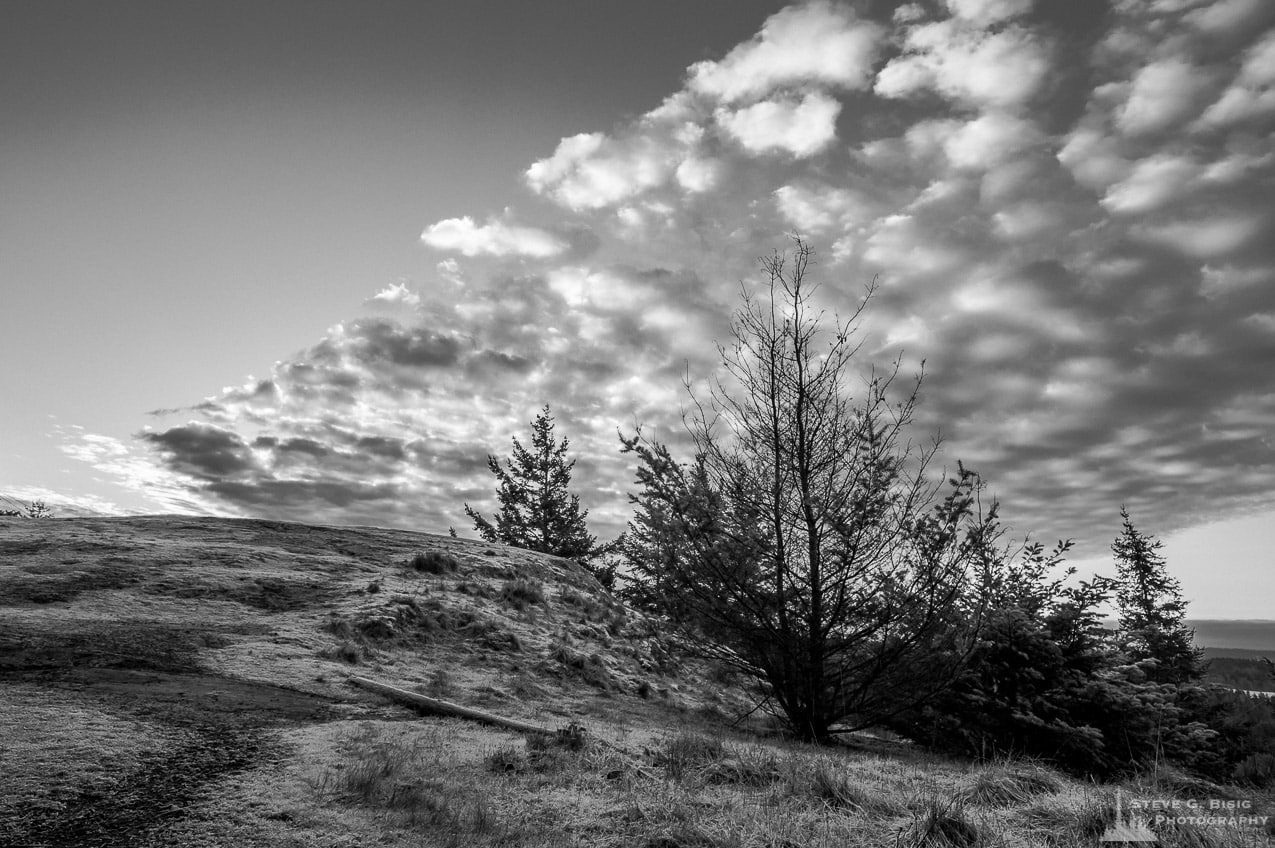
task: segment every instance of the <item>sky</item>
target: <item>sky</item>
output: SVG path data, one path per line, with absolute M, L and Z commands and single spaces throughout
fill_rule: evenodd
M 1275 209 L 1275 6 L 1264 0 L 939 0 L 927 2 L 491 2 L 9 2 L 0 38 L 0 493 L 48 502 L 60 513 L 178 512 L 472 533 L 462 505 L 495 506 L 487 454 L 503 455 L 546 403 L 577 460 L 573 480 L 599 537 L 614 538 L 629 518 L 634 467 L 619 451 L 619 433 L 642 432 L 683 449 L 684 379 L 705 386 L 742 288 L 763 284 L 758 258 L 791 248 L 794 232 L 814 247 L 818 306 L 847 315 L 875 277 L 879 286 L 859 329 L 863 367 L 901 359 L 905 376 L 924 366 L 917 435 L 943 435 L 936 474 L 960 461 L 982 474 L 1014 536 L 1075 540 L 1074 564 L 1107 572 L 1122 508 L 1159 539 L 1196 618 L 1275 618 Z

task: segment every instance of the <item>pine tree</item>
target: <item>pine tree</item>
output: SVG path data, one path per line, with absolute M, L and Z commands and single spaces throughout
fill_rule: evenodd
M 1156 664 L 1147 674 L 1154 682 L 1180 684 L 1198 679 L 1202 675 L 1203 653 L 1193 646 L 1194 631 L 1185 625 L 1186 602 L 1182 599 L 1179 581 L 1168 574 L 1164 557 L 1160 553 L 1162 541 L 1136 530 L 1126 508 L 1122 508 L 1123 531 L 1112 544 L 1119 582 L 1117 592 L 1120 628 L 1134 660 L 1152 660 Z
M 465 512 L 474 522 L 474 527 L 484 540 L 563 557 L 587 560 L 607 552 L 609 546 L 598 546 L 596 538 L 588 533 L 586 524 L 587 510 L 581 510 L 578 496 L 569 492 L 570 475 L 575 462 L 566 458 L 569 443 L 566 437 L 559 443 L 554 440 L 552 415 L 547 404 L 533 422 L 530 451 L 513 437 L 513 452 L 503 468 L 495 456 L 488 456 L 488 466 L 500 483 L 497 493 L 500 509 L 493 522 L 465 503 Z

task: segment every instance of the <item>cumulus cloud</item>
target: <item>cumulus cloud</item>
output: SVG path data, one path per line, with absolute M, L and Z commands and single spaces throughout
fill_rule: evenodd
M 1190 61 L 1175 57 L 1154 61 L 1139 70 L 1131 82 L 1127 99 L 1117 114 L 1116 124 L 1127 135 L 1135 135 L 1172 128 L 1195 114 L 1201 95 L 1209 85 L 1207 69 L 1198 68 Z
M 1228 126 L 1262 119 L 1275 113 L 1275 34 L 1269 34 L 1246 51 L 1243 63 L 1234 79 L 1215 102 L 1210 105 L 1200 118 L 1200 124 L 1206 127 Z
M 600 133 L 578 135 L 564 139 L 552 156 L 531 165 L 526 172 L 527 182 L 535 191 L 551 195 L 567 207 L 578 210 L 596 209 L 623 201 L 644 191 L 663 185 L 684 161 L 679 156 L 679 145 L 668 138 L 641 135 L 624 141 L 613 140 Z
M 511 225 L 492 219 L 482 225 L 476 225 L 470 216 L 441 220 L 428 227 L 422 234 L 421 239 L 426 245 L 440 250 L 457 252 L 470 257 L 482 255 L 545 258 L 557 255 L 566 250 L 567 244 L 549 232 L 531 227 Z
M 367 300 L 364 305 L 393 308 L 403 307 L 408 308 L 414 308 L 419 306 L 421 302 L 420 296 L 408 288 L 405 282 L 399 281 L 388 286 Z
M 756 37 L 730 51 L 722 60 L 699 62 L 690 69 L 688 87 L 691 91 L 709 96 L 726 104 L 766 97 L 776 90 L 811 86 L 856 90 L 868 87 L 872 77 L 872 66 L 884 33 L 883 26 L 858 18 L 848 6 L 816 1 L 785 9 L 768 19 Z
M 959 18 L 916 25 L 908 29 L 904 38 L 905 52 L 888 63 L 878 74 L 874 91 L 884 98 L 906 98 L 932 91 L 961 104 L 974 107 L 1016 108 L 1023 105 L 1035 95 L 1045 80 L 1050 67 L 1049 51 L 1045 41 L 1022 27 L 1012 25 L 998 31 L 989 31 L 974 27 Z
M 984 27 L 1020 16 L 1031 10 L 1034 0 L 945 0 L 945 4 L 954 16 L 966 20 Z
M 986 169 L 1022 151 L 1043 140 L 1043 134 L 1029 121 L 999 112 L 989 112 L 963 124 L 951 126 L 943 143 L 943 148 L 950 162 L 959 169 Z
M 866 314 L 864 356 L 927 363 L 921 423 L 945 433 L 949 466 L 959 457 L 986 476 L 1016 531 L 1077 537 L 1084 552 L 1100 552 L 1115 532 L 1121 503 L 1159 534 L 1268 502 L 1275 483 L 1275 404 L 1267 376 L 1275 362 L 1275 226 L 1265 188 L 1275 175 L 1270 145 L 1275 38 L 1251 3 L 1116 3 L 1101 20 L 1061 20 L 1023 0 L 944 0 L 871 16 L 831 1 L 800 4 L 770 17 L 753 37 L 722 57 L 690 66 L 683 85 L 646 113 L 603 133 L 571 129 L 524 172 L 524 187 L 548 201 L 544 229 L 514 224 L 514 213 L 440 221 L 424 232 L 425 244 L 447 252 L 435 285 L 393 285 L 370 297 L 370 304 L 411 306 L 381 317 L 343 322 L 257 379 L 210 396 L 120 450 L 150 452 L 153 474 L 189 503 L 284 517 L 464 528 L 461 503 L 490 504 L 492 486 L 484 464 L 549 401 L 579 457 L 577 482 L 603 537 L 623 529 L 632 472 L 617 451 L 616 430 L 638 422 L 677 445 L 681 379 L 709 377 L 741 283 L 758 283 L 756 260 L 801 231 L 817 247 L 818 306 L 846 315 L 877 274 L 880 292 Z M 141 467 L 79 439 L 81 458 L 137 476 Z
M 798 101 L 763 101 L 735 111 L 719 110 L 716 116 L 719 124 L 750 153 L 765 153 L 775 151 L 784 151 L 798 157 L 809 157 L 832 143 L 835 138 L 835 122 L 842 105 L 834 99 L 824 94 L 810 94 Z

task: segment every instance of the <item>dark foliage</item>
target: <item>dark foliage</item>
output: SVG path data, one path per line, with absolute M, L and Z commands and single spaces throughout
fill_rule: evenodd
M 962 467 L 945 498 L 926 470 L 938 444 L 918 445 L 909 436 L 921 378 L 906 392 L 894 388 L 900 366 L 865 376 L 861 392 L 852 391 L 857 311 L 849 323 L 826 323 L 811 305 L 813 289 L 805 278 L 812 251 L 799 239 L 792 260 L 778 254 L 762 263 L 769 278 L 768 298 L 759 300 L 746 293 L 732 325 L 733 346 L 719 348 L 723 371 L 705 404 L 697 400 L 687 422 L 698 452 L 692 465 L 678 464 L 665 446 L 635 437 L 623 440 L 624 450 L 638 457 L 636 515 L 622 545 L 632 583 L 625 591 L 635 603 L 666 614 L 703 652 L 761 682 L 793 732 L 809 741 L 874 724 L 941 689 L 959 667 L 978 619 L 978 589 L 994 538 L 995 510 L 982 511 L 978 476 Z M 870 286 L 859 311 L 873 296 Z
M 1204 669 L 1203 653 L 1193 646 L 1194 631 L 1184 624 L 1186 604 L 1181 596 L 1179 582 L 1168 574 L 1164 558 L 1159 553 L 1162 542 L 1137 530 L 1126 509 L 1122 509 L 1123 530 L 1112 546 L 1118 577 L 1117 598 L 1120 615 L 1120 625 L 1127 652 L 1136 660 L 1145 661 L 1149 678 L 1158 683 L 1184 684 L 1199 679 Z
M 1049 761 L 1073 774 L 1108 779 L 1165 761 L 1220 777 L 1237 765 L 1236 757 L 1221 753 L 1219 737 L 1226 709 L 1212 704 L 1217 695 L 1198 685 L 1193 677 L 1177 680 L 1157 679 L 1166 664 L 1137 650 L 1148 644 L 1102 628 L 1100 608 L 1126 583 L 1102 577 L 1072 586 L 1065 585 L 1074 568 L 1051 580 L 1070 544 L 1061 542 L 1049 555 L 1036 543 L 1027 547 L 1019 561 L 1001 563 L 991 611 L 978 647 L 953 688 L 890 725 L 897 731 L 931 747 L 972 757 L 1027 756 Z
M 513 453 L 503 467 L 496 457 L 488 456 L 488 466 L 499 482 L 497 493 L 500 509 L 492 521 L 465 503 L 465 512 L 474 522 L 474 527 L 484 540 L 577 560 L 588 568 L 606 585 L 614 584 L 614 565 L 596 562 L 613 550 L 613 545 L 600 545 L 595 537 L 588 533 L 586 522 L 588 511 L 581 508 L 578 496 L 569 492 L 570 477 L 575 460 L 567 461 L 568 440 L 555 441 L 553 431 L 553 420 L 547 404 L 532 423 L 531 446 L 529 450 L 513 437 Z
M 437 575 L 442 575 L 456 572 L 459 568 L 459 562 L 453 555 L 435 550 L 424 552 L 417 552 L 409 561 L 407 565 L 415 571 Z
M 1233 782 L 1261 787 L 1275 786 L 1275 698 L 1255 697 L 1222 686 L 1195 687 L 1182 698 L 1182 706 L 1191 718 L 1207 725 L 1216 735 L 1207 747 L 1192 760 L 1191 767 L 1215 781 Z

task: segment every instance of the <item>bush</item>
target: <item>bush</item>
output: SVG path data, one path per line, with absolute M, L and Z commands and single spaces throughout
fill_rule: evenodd
M 1134 773 L 1160 759 L 1189 764 L 1210 748 L 1215 734 L 1183 708 L 1183 687 L 1150 682 L 1143 668 L 1124 654 L 1118 641 L 1100 627 L 1095 609 L 1106 599 L 1106 587 L 1092 585 L 1062 591 L 1038 607 L 1020 601 L 991 610 L 981 633 L 981 641 L 952 687 L 925 706 L 896 717 L 888 726 L 902 735 L 939 751 L 977 758 L 1024 756 L 1043 760 L 1077 776 L 1104 780 Z
M 1186 765 L 1218 782 L 1236 781 L 1253 786 L 1275 785 L 1275 775 L 1264 764 L 1260 754 L 1275 755 L 1275 698 L 1252 697 L 1223 687 L 1207 686 L 1185 689 L 1181 701 L 1191 719 L 1205 724 L 1215 735 L 1208 746 Z
M 459 568 L 460 564 L 456 557 L 450 554 L 434 550 L 426 552 L 418 552 L 408 561 L 408 566 L 415 571 L 437 575 L 442 575 L 456 572 Z

